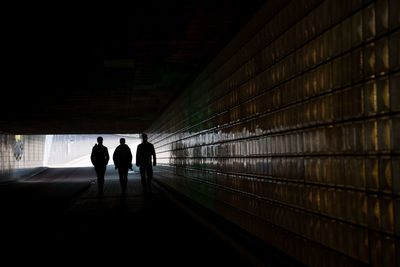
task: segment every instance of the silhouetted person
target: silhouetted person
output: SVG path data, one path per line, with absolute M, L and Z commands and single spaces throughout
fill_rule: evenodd
M 144 192 L 148 192 L 146 191 L 151 188 L 151 183 L 153 176 L 153 172 L 152 165 L 156 166 L 156 159 L 155 150 L 153 144 L 152 144 L 148 142 L 148 138 L 146 134 L 142 134 L 142 143 L 137 146 L 136 159 L 136 165 L 139 167 L 141 176 L 141 180 Z M 153 163 L 151 160 L 153 157 Z M 146 180 L 146 176 L 147 174 L 147 178 Z
M 104 181 L 104 177 L 107 165 L 109 161 L 109 155 L 107 147 L 103 146 L 103 139 L 100 135 L 97 139 L 97 142 L 92 149 L 91 156 L 91 161 L 95 168 L 96 174 L 97 174 L 98 192 L 99 196 L 102 196 L 103 192 Z
M 130 149 L 128 145 L 125 144 L 125 139 L 121 137 L 120 141 L 120 145 L 116 148 L 114 153 L 113 156 L 113 160 L 115 165 L 115 169 L 118 169 L 120 183 L 122 191 L 123 195 L 124 194 L 127 188 L 127 183 L 128 169 L 132 169 L 132 154 Z

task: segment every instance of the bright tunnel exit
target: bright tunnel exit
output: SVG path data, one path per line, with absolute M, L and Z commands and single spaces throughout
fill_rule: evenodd
M 137 146 L 141 141 L 139 134 L 86 134 L 84 135 L 81 134 L 77 135 L 46 135 L 43 162 L 43 166 L 53 168 L 59 168 L 88 167 L 92 165 L 90 157 L 93 146 L 97 143 L 97 137 L 103 137 L 103 145 L 107 147 L 109 152 L 110 158 L 109 165 L 113 165 L 112 157 L 116 147 L 120 144 L 119 142 L 120 138 L 125 138 L 127 144 L 130 148 L 133 156 L 135 155 Z

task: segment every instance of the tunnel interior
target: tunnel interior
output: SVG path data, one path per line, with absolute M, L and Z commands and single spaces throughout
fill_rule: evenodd
M 154 180 L 163 188 L 193 202 L 257 240 L 286 254 L 300 263 L 310 266 L 400 266 L 400 2 L 395 0 L 302 0 L 232 1 L 176 1 L 158 3 L 150 1 L 121 9 L 106 8 L 97 12 L 76 13 L 73 22 L 68 12 L 56 12 L 29 25 L 24 19 L 15 26 L 22 28 L 30 45 L 13 48 L 9 66 L 14 88 L 7 89 L 11 96 L 0 108 L 1 180 L 8 182 L 16 169 L 43 167 L 46 134 L 78 134 L 147 133 L 156 150 L 157 162 Z M 33 18 L 38 14 L 26 13 L 21 18 Z M 31 62 L 29 72 L 23 62 Z M 22 37 L 17 37 L 18 45 L 22 44 Z

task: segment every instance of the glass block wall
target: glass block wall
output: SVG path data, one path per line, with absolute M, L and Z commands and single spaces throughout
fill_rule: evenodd
M 231 42 L 224 48 L 149 130 L 150 141 L 155 145 L 161 172 L 157 177 L 159 181 L 177 190 L 212 210 L 221 216 L 310 266 L 400 266 L 400 51 L 400 1 L 396 0 L 292 0 L 268 0 L 265 5 Z

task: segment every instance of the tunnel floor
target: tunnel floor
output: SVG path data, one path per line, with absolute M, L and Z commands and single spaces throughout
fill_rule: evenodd
M 127 194 L 122 198 L 116 171 L 109 168 L 107 172 L 103 198 L 98 197 L 93 168 L 61 168 L 59 169 L 49 169 L 27 180 L 0 185 L 1 207 L 2 251 L 15 265 L 19 262 L 65 264 L 77 264 L 85 262 L 90 265 L 108 263 L 118 266 L 156 266 L 160 265 L 199 266 L 248 266 L 250 265 L 221 240 L 180 210 L 153 188 L 152 193 L 143 194 L 138 173 L 130 173 Z

